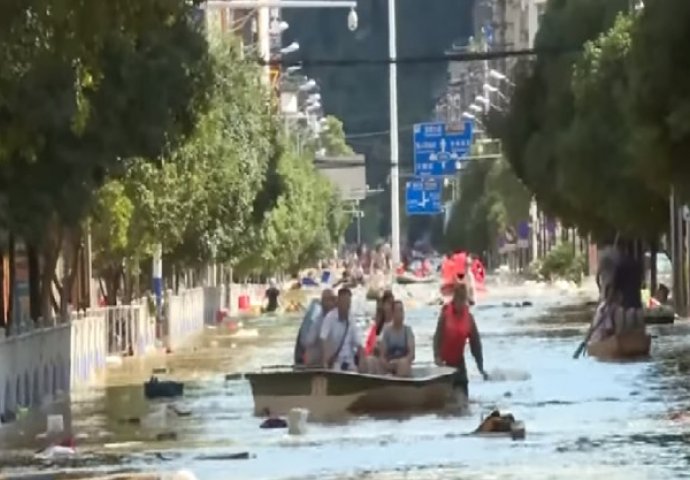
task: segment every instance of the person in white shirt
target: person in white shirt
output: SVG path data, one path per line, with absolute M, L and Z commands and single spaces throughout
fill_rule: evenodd
M 358 359 L 364 358 L 361 333 L 357 325 L 351 318 L 351 291 L 347 288 L 342 288 L 338 291 L 337 308 L 333 309 L 324 317 L 321 328 L 320 337 L 322 343 L 323 361 L 324 368 L 342 371 L 358 371 Z
M 471 255 L 469 253 L 466 257 L 466 267 L 465 269 L 467 281 L 466 282 L 468 289 L 468 299 L 470 306 L 475 305 L 476 280 L 472 269 L 472 264 L 473 260 Z
M 313 313 L 309 327 L 303 340 L 303 344 L 305 353 L 305 358 L 304 363 L 309 366 L 320 366 L 323 362 L 320 337 L 323 321 L 326 315 L 334 309 L 336 305 L 336 297 L 332 289 L 325 289 L 322 293 L 319 307 Z

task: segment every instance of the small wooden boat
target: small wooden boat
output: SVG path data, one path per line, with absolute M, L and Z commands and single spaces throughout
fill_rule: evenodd
M 414 368 L 413 378 L 403 378 L 390 376 L 371 375 L 320 369 L 296 369 L 245 374 L 250 383 L 254 400 L 254 413 L 262 416 L 267 410 L 273 415 L 286 415 L 292 408 L 306 408 L 314 418 L 321 418 L 349 413 L 387 413 L 440 410 L 458 400 L 464 401 L 454 393 L 453 382 L 455 371 L 449 368 L 435 367 L 431 369 Z
M 588 345 L 587 350 L 589 355 L 600 359 L 611 360 L 619 360 L 643 358 L 649 356 L 651 345 L 651 336 L 641 331 L 631 331 L 612 336 L 600 341 L 592 342 Z
M 646 309 L 645 308 L 644 312 L 645 325 L 667 325 L 675 323 L 675 313 L 673 309 L 668 307 L 656 307 L 658 308 Z
M 432 283 L 437 279 L 433 276 L 427 276 L 421 277 L 414 274 L 407 272 L 396 275 L 396 282 L 401 285 L 418 284 L 425 284 Z

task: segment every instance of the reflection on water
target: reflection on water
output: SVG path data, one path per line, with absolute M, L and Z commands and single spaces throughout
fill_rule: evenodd
M 677 414 L 690 399 L 690 354 L 687 350 L 689 327 L 685 325 L 655 327 L 654 361 L 629 364 L 601 363 L 588 358 L 575 361 L 571 357 L 586 328 L 571 317 L 587 318 L 562 297 L 534 296 L 531 306 L 503 305 L 519 296 L 511 294 L 510 298 L 489 298 L 475 311 L 484 342 L 485 362 L 493 381 L 481 381 L 470 359 L 471 414 L 463 416 L 422 415 L 404 418 L 357 417 L 338 424 L 310 424 L 306 436 L 290 437 L 283 430 L 259 430 L 260 420 L 252 416 L 252 401 L 248 384 L 239 377 L 224 380 L 227 373 L 259 369 L 263 365 L 289 364 L 299 319 L 244 319 L 244 328 L 258 331 L 258 337 L 239 338 L 223 326 L 207 331 L 196 347 L 145 361 L 130 361 L 109 373 L 109 387 L 74 395 L 71 424 L 79 439 L 80 450 L 88 452 L 85 468 L 97 464 L 113 467 L 169 470 L 191 468 L 201 479 L 323 478 L 416 479 L 460 478 L 475 479 L 605 478 L 650 479 L 684 478 L 688 466 L 689 420 Z M 505 438 L 482 438 L 466 435 L 478 425 L 481 414 L 493 407 L 512 411 L 527 427 L 527 440 L 517 443 Z M 185 395 L 181 399 L 153 402 L 144 400 L 141 385 L 155 367 L 168 367 L 170 378 L 185 380 Z M 407 311 L 418 342 L 418 362 L 431 362 L 430 344 L 439 307 L 424 307 Z M 168 404 L 192 415 L 178 415 Z M 15 440 L 2 446 L 22 446 Z M 555 313 L 545 317 L 547 310 L 558 307 Z M 23 438 L 32 438 L 35 433 L 26 431 Z M 73 460 L 68 466 L 82 466 Z

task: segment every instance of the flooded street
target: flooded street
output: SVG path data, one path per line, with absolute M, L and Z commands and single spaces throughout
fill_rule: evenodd
M 259 369 L 263 365 L 290 364 L 299 319 L 245 321 L 243 334 L 235 335 L 219 327 L 205 332 L 197 348 L 111 368 L 107 379 L 110 387 L 76 395 L 72 407 L 72 425 L 80 450 L 94 456 L 93 464 L 107 462 L 103 469 L 191 470 L 201 479 L 261 479 L 334 478 L 489 479 L 606 478 L 649 479 L 689 478 L 690 419 L 671 414 L 684 409 L 690 397 L 686 379 L 690 363 L 678 360 L 688 344 L 690 330 L 684 323 L 650 329 L 654 338 L 652 361 L 626 364 L 602 363 L 587 357 L 573 361 L 572 356 L 586 329 L 575 309 L 561 309 L 568 304 L 583 304 L 585 299 L 541 291 L 528 295 L 526 289 L 501 290 L 497 288 L 473 310 L 484 342 L 485 367 L 493 379 L 483 382 L 467 352 L 470 375 L 470 413 L 464 417 L 428 415 L 395 419 L 354 418 L 337 425 L 310 424 L 306 435 L 292 438 L 283 430 L 260 430 L 260 420 L 252 415 L 252 398 L 248 383 L 240 378 L 225 380 L 225 374 Z M 184 398 L 172 403 L 192 413 L 188 416 L 149 414 L 160 409 L 160 403 L 144 401 L 141 383 L 157 366 L 170 368 L 170 378 L 186 380 Z M 495 407 L 510 411 L 527 426 L 527 440 L 514 442 L 507 438 L 479 438 L 466 435 L 478 426 L 481 414 Z M 417 337 L 417 363 L 432 362 L 431 341 L 439 307 L 408 307 L 407 315 Z M 249 459 L 217 459 L 213 457 L 248 451 Z M 155 437 L 163 432 L 175 432 L 176 438 Z M 15 442 L 1 446 L 3 451 L 22 445 Z M 134 418 L 144 417 L 141 424 L 132 423 Z M 525 299 L 532 305 L 516 307 Z

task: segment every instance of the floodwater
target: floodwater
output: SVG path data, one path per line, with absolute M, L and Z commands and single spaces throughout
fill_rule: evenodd
M 470 412 L 465 416 L 426 415 L 394 419 L 354 418 L 337 425 L 310 424 L 305 436 L 289 437 L 284 430 L 260 430 L 260 420 L 253 417 L 250 387 L 241 377 L 225 381 L 225 374 L 259 369 L 262 365 L 289 364 L 299 319 L 245 321 L 244 334 L 237 336 L 220 327 L 206 331 L 195 348 L 148 360 L 126 363 L 109 371 L 107 387 L 73 396 L 70 421 L 84 459 L 58 466 L 95 468 L 98 464 L 105 470 L 191 470 L 201 479 L 482 479 L 555 479 L 582 478 L 671 479 L 690 478 L 690 418 L 680 414 L 690 399 L 688 340 L 690 329 L 685 323 L 649 329 L 655 337 L 651 361 L 625 364 L 599 362 L 591 358 L 571 359 L 585 329 L 580 308 L 567 308 L 568 304 L 583 304 L 583 298 L 546 290 L 496 287 L 474 310 L 483 339 L 486 369 L 494 378 L 482 382 L 468 354 L 470 369 Z M 140 383 L 156 367 L 168 366 L 170 378 L 186 380 L 185 396 L 173 404 L 192 415 L 152 415 L 162 404 L 143 400 Z M 526 441 L 466 436 L 493 407 L 510 411 L 527 426 Z M 431 362 L 430 342 L 439 307 L 408 308 L 408 319 L 416 334 L 418 362 Z M 4 472 L 27 450 L 9 452 L 25 443 L 15 440 L 2 444 Z M 248 452 L 249 459 L 216 459 L 220 456 Z M 176 438 L 156 439 L 157 433 L 175 432 Z M 533 304 L 518 308 L 513 303 L 527 299 Z M 24 432 L 23 439 L 33 438 L 33 432 Z M 134 417 L 143 419 L 141 424 L 130 423 Z

